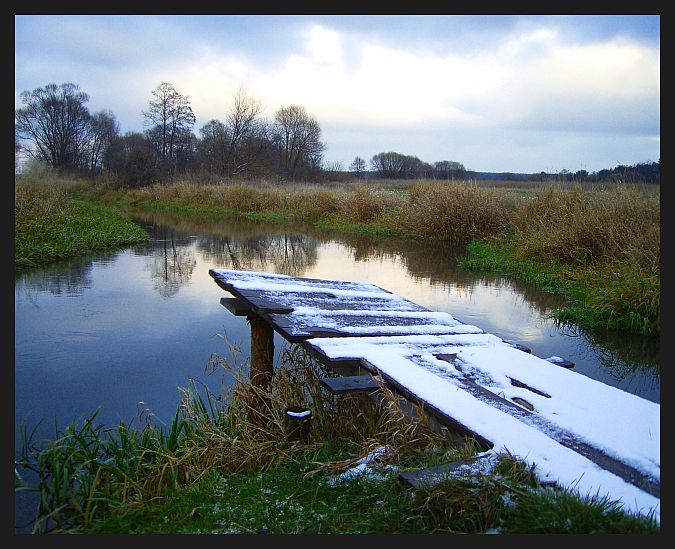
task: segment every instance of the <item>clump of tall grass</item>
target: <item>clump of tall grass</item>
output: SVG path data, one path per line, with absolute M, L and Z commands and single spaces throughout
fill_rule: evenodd
M 613 329 L 622 329 L 645 333 L 659 332 L 660 319 L 660 196 L 635 186 L 618 185 L 608 189 L 588 191 L 576 185 L 569 189 L 548 187 L 539 192 L 532 200 L 521 205 L 514 216 L 511 225 L 514 231 L 513 252 L 515 258 L 540 261 L 558 266 L 559 271 L 571 284 L 570 296 L 582 305 L 574 310 L 562 310 L 556 314 L 559 319 L 567 322 L 584 321 L 587 325 Z
M 501 531 L 505 534 L 609 534 L 613 533 L 634 534 L 653 534 L 661 532 L 658 524 L 652 516 L 640 516 L 625 512 L 620 501 L 612 500 L 606 496 L 597 495 L 581 497 L 575 490 L 562 490 L 551 487 L 541 487 L 537 489 L 525 490 L 515 496 L 515 504 L 508 508 L 502 519 L 503 525 Z
M 402 223 L 406 230 L 415 235 L 459 242 L 482 238 L 498 234 L 508 227 L 509 215 L 506 193 L 490 189 L 479 188 L 466 183 L 454 182 L 423 181 L 411 186 L 409 194 L 409 200 L 402 215 Z
M 15 184 L 15 222 L 19 225 L 24 225 L 32 221 L 41 217 L 49 217 L 57 215 L 64 215 L 67 213 L 69 204 L 67 194 L 64 188 L 53 184 L 42 185 L 38 185 L 33 182 L 23 182 L 20 184 Z
M 342 214 L 347 220 L 358 223 L 367 223 L 372 221 L 381 215 L 384 211 L 386 206 L 385 201 L 382 195 L 378 195 L 371 191 L 363 187 L 356 187 L 353 193 L 347 195 L 341 205 Z
M 526 494 L 528 488 L 535 489 L 540 486 L 533 466 L 528 466 L 511 455 L 506 454 L 495 457 L 496 464 L 486 471 L 479 468 L 441 481 L 434 485 L 424 486 L 414 494 L 414 505 L 424 513 L 430 526 L 430 533 L 481 533 L 500 524 L 517 496 Z
M 291 219 L 302 221 L 313 222 L 331 215 L 340 209 L 341 193 L 327 188 L 306 186 L 297 189 L 293 188 L 284 188 L 283 201 L 283 213 Z
M 521 257 L 552 260 L 568 264 L 592 265 L 605 261 L 623 262 L 632 266 L 652 269 L 660 263 L 660 223 L 659 196 L 631 186 L 619 185 L 607 190 L 588 191 L 577 185 L 568 190 L 551 186 L 541 190 L 531 200 L 520 205 L 513 217 L 511 223 L 517 239 L 517 252 Z
M 536 474 L 536 468 L 508 454 L 496 455 L 496 465 L 488 471 L 478 470 L 455 476 L 428 487 L 424 487 L 415 494 L 413 504 L 422 518 L 421 522 L 428 533 L 562 533 L 571 534 L 608 533 L 655 533 L 659 531 L 658 526 L 652 516 L 640 516 L 623 511 L 621 502 L 605 496 L 595 495 L 582 496 L 573 489 L 542 485 Z

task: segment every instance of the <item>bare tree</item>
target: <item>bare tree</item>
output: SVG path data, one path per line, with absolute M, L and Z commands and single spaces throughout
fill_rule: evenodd
M 200 129 L 201 138 L 197 146 L 198 160 L 202 168 L 209 172 L 225 176 L 227 173 L 227 166 L 226 161 L 230 140 L 225 124 L 213 118 Z
M 388 178 L 400 178 L 404 174 L 406 166 L 406 156 L 399 153 L 393 152 L 383 152 L 375 155 L 370 159 L 371 166 L 378 174 L 379 177 Z
M 241 88 L 237 90 L 232 107 L 227 116 L 227 133 L 229 137 L 229 145 L 226 157 L 226 164 L 229 168 L 230 174 L 236 175 L 246 169 L 248 156 L 239 154 L 241 151 L 243 142 L 256 131 L 258 125 L 258 118 L 262 110 L 262 103 L 257 99 L 250 96 Z
M 257 175 L 265 175 L 274 169 L 275 161 L 275 152 L 271 137 L 272 132 L 270 124 L 266 121 L 262 119 L 258 119 L 251 129 L 240 142 L 237 151 L 237 168 L 236 175 L 245 174 L 249 177 Z
M 289 105 L 278 110 L 275 116 L 274 132 L 273 136 L 275 144 L 278 148 L 280 175 L 291 180 L 296 178 L 304 171 L 310 171 L 319 167 L 323 153 L 326 147 L 321 141 L 321 130 L 317 119 L 306 111 L 304 107 L 297 105 Z
M 137 187 L 151 184 L 158 177 L 157 156 L 147 135 L 136 132 L 128 132 L 122 136 L 117 136 L 113 138 L 110 144 L 105 150 L 103 160 L 104 167 L 118 174 L 121 178 L 122 185 L 126 186 Z
M 415 156 L 407 155 L 395 152 L 384 152 L 376 154 L 372 157 L 370 162 L 373 169 L 378 172 L 378 176 L 383 178 L 406 179 L 418 177 L 431 177 L 434 167 Z
M 21 151 L 23 150 L 19 137 L 15 130 L 15 173 L 17 173 L 19 167 Z
M 92 174 L 99 170 L 102 165 L 104 151 L 110 145 L 112 141 L 119 133 L 119 125 L 114 115 L 111 111 L 101 111 L 92 115 L 90 119 L 89 142 L 88 149 L 89 165 L 89 169 Z
M 143 112 L 152 133 L 152 141 L 156 144 L 158 154 L 164 168 L 175 169 L 176 165 L 176 146 L 179 139 L 187 131 L 191 131 L 196 119 L 187 96 L 180 94 L 169 82 L 161 82 L 152 93 L 153 99 L 149 100 L 150 109 Z
M 466 175 L 466 169 L 460 162 L 445 160 L 436 162 L 435 161 L 433 170 L 434 178 L 450 180 L 450 179 L 461 178 Z
M 355 173 L 357 179 L 361 179 L 363 173 L 366 169 L 366 163 L 364 159 L 358 156 L 356 156 L 351 164 L 350 163 L 349 169 Z
M 79 86 L 69 83 L 58 85 L 51 83 L 42 88 L 21 92 L 21 99 L 24 107 L 15 110 L 15 132 L 20 139 L 30 141 L 34 148 L 26 148 L 26 153 L 30 156 L 47 162 L 58 169 L 74 170 L 87 165 L 86 151 L 89 137 L 90 125 L 90 115 L 85 103 L 90 99 L 87 94 L 79 90 Z
M 260 116 L 262 109 L 260 101 L 248 95 L 242 88 L 235 94 L 233 104 L 227 115 L 225 123 L 215 119 L 211 120 L 200 129 L 201 137 L 198 147 L 198 153 L 201 166 L 210 172 L 225 176 L 237 176 L 250 173 L 268 147 L 268 125 Z

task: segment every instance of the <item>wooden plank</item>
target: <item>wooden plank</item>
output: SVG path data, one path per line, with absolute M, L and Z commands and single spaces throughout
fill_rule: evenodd
M 292 288 L 311 289 L 312 291 L 323 290 L 327 293 L 334 291 L 343 292 L 365 292 L 394 295 L 392 292 L 370 283 L 297 277 L 269 273 L 220 269 L 209 269 L 209 275 L 222 287 L 226 286 L 233 287 L 239 285 L 242 289 L 245 285 L 248 289 L 252 286 L 257 289 L 272 286 L 278 291 L 283 285 L 287 290 Z
M 457 476 L 464 470 L 480 464 L 480 460 L 485 460 L 484 455 L 467 460 L 461 460 L 437 466 L 407 471 L 399 474 L 398 479 L 400 483 L 410 488 L 416 489 L 427 488 L 444 481 Z
M 221 298 L 220 303 L 231 313 L 236 316 L 246 316 L 252 314 L 252 308 L 242 300 L 238 298 Z
M 295 311 L 289 314 L 270 313 L 268 317 L 278 333 L 291 342 L 297 342 L 316 337 L 352 337 L 424 334 L 431 333 L 445 335 L 464 333 L 483 333 L 478 327 L 463 324 L 447 314 L 443 315 L 429 311 L 394 311 L 390 310 L 368 311 L 357 309 L 350 311 L 341 310 L 333 311 L 312 309 L 311 312 L 301 312 Z
M 379 310 L 425 311 L 425 308 L 402 297 L 371 284 L 290 277 L 260 273 L 242 272 L 210 269 L 209 273 L 219 286 L 237 297 L 245 298 L 258 314 L 276 312 L 290 312 L 297 307 L 312 307 L 325 310 L 337 310 L 341 309 L 360 310 L 366 309 Z M 260 288 L 252 290 L 251 286 L 256 280 L 260 280 Z
M 359 376 L 345 376 L 333 378 L 321 378 L 319 382 L 331 392 L 335 394 L 342 394 L 360 392 L 366 392 L 370 393 L 377 390 L 381 387 L 381 383 L 377 381 L 370 375 L 363 375 Z

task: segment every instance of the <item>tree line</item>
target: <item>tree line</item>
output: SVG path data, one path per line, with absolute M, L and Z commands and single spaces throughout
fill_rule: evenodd
M 91 113 L 86 105 L 90 98 L 73 83 L 52 84 L 20 93 L 22 107 L 15 110 L 15 163 L 21 153 L 46 163 L 62 172 L 96 175 L 104 171 L 114 174 L 122 186 L 140 186 L 167 181 L 186 173 L 197 173 L 208 178 L 231 179 L 273 178 L 292 181 L 355 178 L 460 180 L 481 178 L 478 172 L 468 171 L 460 162 L 445 160 L 429 163 L 414 156 L 391 151 L 376 154 L 367 161 L 357 155 L 346 172 L 338 161 L 325 166 L 323 156 L 327 146 L 323 141 L 319 121 L 302 106 L 293 104 L 279 108 L 271 120 L 264 119 L 262 102 L 241 89 L 237 90 L 222 120 L 211 119 L 194 134 L 196 119 L 188 97 L 182 94 L 169 82 L 161 82 L 151 93 L 147 110 L 142 111 L 145 131 L 120 133 L 118 120 L 109 109 Z M 660 182 L 660 159 L 658 163 L 623 166 L 591 173 L 585 171 L 529 174 L 491 174 L 492 178 L 570 181 L 625 181 Z
M 320 173 L 326 144 L 321 140 L 321 128 L 316 118 L 299 105 L 291 104 L 277 110 L 272 121 L 262 117 L 262 103 L 241 89 L 235 93 L 232 103 L 223 120 L 212 119 L 199 129 L 199 138 L 194 133 L 196 118 L 187 96 L 180 93 L 171 83 L 161 82 L 151 93 L 147 110 L 142 112 L 146 129 L 142 132 L 131 131 L 120 135 L 119 124 L 111 111 L 90 113 L 86 105 L 90 97 L 73 83 L 51 84 L 21 94 L 22 107 L 15 110 L 15 155 L 22 151 L 29 157 L 43 161 L 62 172 L 96 174 L 106 170 L 117 175 L 125 186 L 139 186 L 166 181 L 185 172 L 200 172 L 223 178 L 241 177 L 249 178 L 274 176 L 286 180 L 314 179 Z
M 630 182 L 651 183 L 660 184 L 660 159 L 656 162 L 647 162 L 637 163 L 633 165 L 619 165 L 613 168 L 602 169 L 595 172 L 589 172 L 585 170 L 580 170 L 573 172 L 564 169 L 556 174 L 547 174 L 543 172 L 536 177 L 541 180 L 542 173 L 546 179 L 553 179 L 563 182 Z

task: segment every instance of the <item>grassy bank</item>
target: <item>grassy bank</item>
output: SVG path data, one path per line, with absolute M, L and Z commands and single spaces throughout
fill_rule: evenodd
M 51 443 L 39 444 L 26 437 L 16 472 L 34 469 L 41 480 L 36 484 L 22 483 L 19 488 L 36 490 L 43 502 L 35 531 L 86 533 L 573 533 L 659 533 L 659 526 L 652 519 L 623 512 L 618 503 L 600 497 L 583 499 L 570 490 L 540 485 L 535 471 L 509 455 L 497 456 L 491 467 L 469 469 L 432 486 L 415 490 L 401 486 L 396 476 L 402 471 L 474 457 L 474 448 L 470 441 L 460 446 L 430 428 L 424 415 L 404 414 L 396 397 L 384 389 L 379 400 L 359 395 L 332 396 L 318 381 L 330 373 L 296 347 L 286 348 L 271 387 L 266 391 L 253 388 L 240 374 L 224 395 L 212 395 L 195 379 L 183 390 L 183 399 L 170 426 L 164 428 L 140 417 L 138 426 L 121 424 L 107 429 L 95 424 L 95 413 L 87 421 L 60 429 Z M 283 410 L 290 405 L 304 405 L 313 410 L 308 440 L 290 441 L 284 431 Z M 348 474 L 364 457 L 371 456 L 370 468 L 363 475 Z M 221 360 L 214 358 L 211 366 L 234 371 Z
M 77 182 L 56 180 L 40 181 L 25 179 L 15 184 L 15 271 L 19 273 L 36 266 L 45 265 L 58 260 L 91 252 L 115 248 L 148 240 L 148 235 L 117 209 L 93 203 L 88 200 L 75 197 L 73 193 L 78 187 Z
M 497 271 L 564 296 L 570 305 L 554 313 L 559 322 L 576 324 L 591 331 L 618 330 L 649 334 L 660 334 L 660 203 L 658 187 L 615 184 L 607 187 L 568 185 L 548 185 L 501 188 L 468 182 L 419 181 L 415 182 L 379 182 L 354 185 L 236 184 L 202 185 L 191 182 L 129 190 L 102 189 L 98 197 L 113 204 L 178 212 L 188 215 L 241 215 L 251 219 L 281 222 L 309 222 L 319 227 L 372 235 L 446 240 L 470 244 L 468 258 L 462 263 L 465 268 Z
M 498 271 L 534 284 L 548 291 L 564 295 L 570 303 L 569 307 L 556 311 L 555 316 L 562 322 L 574 323 L 593 330 L 609 329 L 642 333 L 660 333 L 660 225 L 659 196 L 640 187 L 618 186 L 612 189 L 589 192 L 577 187 L 564 191 L 546 187 L 518 207 L 513 216 L 508 233 L 470 245 L 470 257 L 461 264 L 466 267 Z

